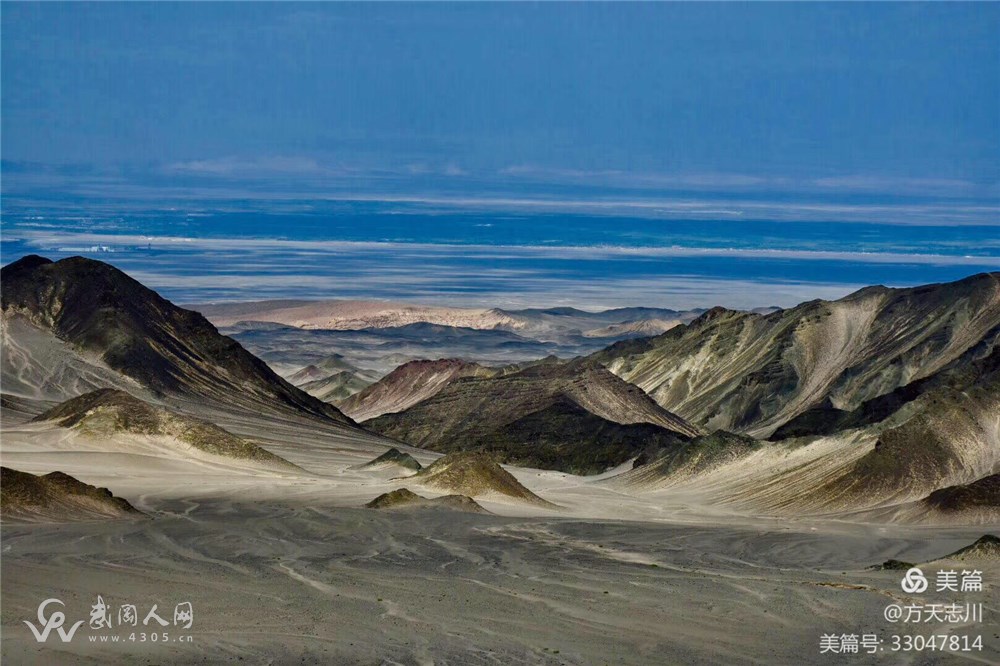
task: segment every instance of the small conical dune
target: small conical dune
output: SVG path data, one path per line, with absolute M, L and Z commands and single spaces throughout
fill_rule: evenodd
M 484 454 L 472 452 L 457 452 L 440 458 L 417 474 L 415 478 L 426 486 L 474 497 L 493 494 L 498 494 L 532 503 L 554 506 L 536 495 L 525 487 L 512 475 L 501 467 L 495 460 Z
M 368 508 L 381 509 L 432 508 L 443 508 L 474 513 L 489 513 L 470 497 L 463 495 L 450 495 L 434 498 L 425 498 L 405 488 L 401 488 L 381 495 L 364 505 Z
M 422 470 L 422 465 L 414 458 L 409 454 L 401 452 L 397 448 L 393 447 L 381 455 L 367 463 L 353 467 L 352 469 L 365 470 L 377 470 L 399 468 L 416 472 Z

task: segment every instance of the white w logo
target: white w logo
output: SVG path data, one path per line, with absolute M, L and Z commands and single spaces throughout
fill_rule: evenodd
M 41 632 L 35 625 L 29 621 L 23 621 L 32 631 L 37 641 L 38 642 L 46 642 L 50 632 L 55 628 L 63 642 L 70 642 L 80 625 L 84 624 L 83 620 L 76 622 L 68 632 L 62 628 L 65 622 L 65 614 L 59 611 L 55 611 L 47 619 L 45 616 L 45 610 L 46 606 L 53 602 L 62 606 L 66 605 L 60 600 L 53 597 L 42 602 L 38 607 L 37 616 L 39 624 L 44 628 Z

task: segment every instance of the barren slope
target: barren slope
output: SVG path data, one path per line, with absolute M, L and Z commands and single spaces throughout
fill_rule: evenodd
M 485 378 L 465 378 L 450 383 L 433 396 L 399 413 L 385 414 L 365 424 L 374 431 L 413 445 L 438 451 L 489 450 L 508 463 L 584 473 L 601 472 L 649 449 L 673 446 L 701 431 L 658 406 L 636 386 L 631 386 L 600 367 L 580 362 L 535 365 L 514 374 Z
M 455 379 L 466 377 L 491 377 L 500 374 L 501 370 L 457 359 L 443 359 L 435 361 L 413 361 L 403 364 L 377 382 L 337 404 L 342 412 L 360 423 L 386 413 L 400 412 L 434 395 Z
M 57 355 L 61 359 L 56 366 L 58 381 L 84 388 L 107 386 L 123 388 L 136 385 L 156 394 L 178 396 L 259 410 L 303 414 L 347 424 L 353 423 L 335 408 L 293 387 L 233 340 L 222 335 L 198 313 L 181 309 L 108 264 L 76 256 L 56 262 L 30 255 L 2 268 L 2 304 L 6 329 L 25 330 L 9 344 L 17 353 L 3 359 L 5 389 L 9 377 L 21 393 L 45 393 L 53 377 L 51 369 L 31 367 Z
M 835 302 L 813 301 L 767 315 L 712 309 L 693 322 L 651 339 L 619 343 L 592 357 L 621 377 L 645 389 L 661 406 L 709 429 L 720 428 L 764 437 L 801 413 L 826 402 L 838 409 L 851 410 L 865 401 L 937 372 L 975 345 L 1000 323 L 1000 273 L 974 275 L 958 282 L 905 289 L 867 288 Z
M 412 480 L 432 488 L 453 492 L 473 498 L 479 496 L 494 497 L 499 495 L 536 504 L 550 504 L 526 488 L 513 476 L 488 455 L 472 452 L 457 452 L 446 455 L 420 471 Z

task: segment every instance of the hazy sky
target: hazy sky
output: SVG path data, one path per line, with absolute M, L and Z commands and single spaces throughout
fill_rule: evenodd
M 997 199 L 1000 167 L 1000 4 L 511 4 L 5 3 L 2 14 L 2 121 L 5 176 L 28 172 L 214 180 L 307 179 L 320 183 L 362 175 L 371 182 L 467 179 L 660 189 L 767 190 Z
M 413 3 L 4 3 L 2 14 L 2 257 L 38 252 L 54 258 L 80 253 L 112 261 L 175 299 L 192 300 L 345 295 L 488 304 L 789 305 L 809 297 L 842 295 L 864 284 L 908 285 L 956 279 L 1000 263 L 1000 18 L 999 3 L 682 3 Z

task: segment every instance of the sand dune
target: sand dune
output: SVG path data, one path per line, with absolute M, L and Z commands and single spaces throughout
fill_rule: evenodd
M 430 499 L 423 497 L 404 488 L 380 495 L 364 506 L 368 508 L 381 509 L 416 509 L 437 508 L 477 513 L 489 513 L 470 497 L 463 495 L 447 495 Z

